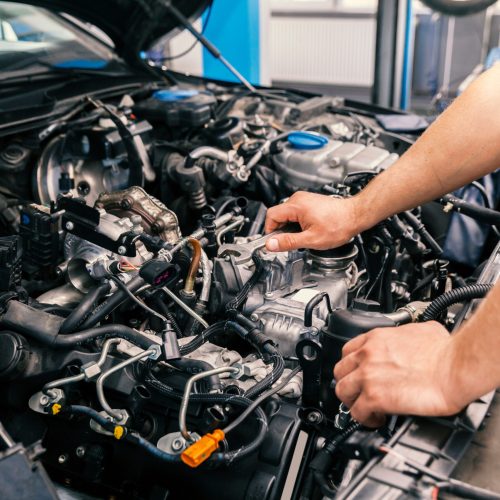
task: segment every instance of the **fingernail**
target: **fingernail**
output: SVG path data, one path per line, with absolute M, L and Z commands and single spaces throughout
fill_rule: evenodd
M 277 239 L 276 238 L 272 238 L 268 240 L 266 245 L 268 250 L 273 251 L 278 251 L 279 249 L 279 243 Z

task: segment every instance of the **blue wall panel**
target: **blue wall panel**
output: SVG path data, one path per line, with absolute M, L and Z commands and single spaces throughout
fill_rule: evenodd
M 245 77 L 252 83 L 260 84 L 260 45 L 259 0 L 214 0 L 211 16 L 205 31 L 206 36 L 221 52 L 226 59 Z M 235 77 L 218 61 L 212 57 L 207 50 L 203 48 L 203 71 L 205 77 L 223 80 L 236 81 Z

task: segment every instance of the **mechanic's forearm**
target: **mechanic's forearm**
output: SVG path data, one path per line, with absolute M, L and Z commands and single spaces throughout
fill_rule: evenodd
M 382 220 L 392 215 L 435 199 L 493 171 L 500 166 L 500 74 L 500 63 L 481 76 L 438 118 L 412 147 L 403 155 L 399 161 L 372 181 L 360 194 L 353 198 L 361 230 L 365 230 Z
M 456 391 L 460 391 L 460 396 L 469 401 L 479 397 L 500 386 L 500 283 L 497 283 L 470 319 L 453 335 L 453 350 L 454 362 L 452 363 L 456 377 L 455 382 Z

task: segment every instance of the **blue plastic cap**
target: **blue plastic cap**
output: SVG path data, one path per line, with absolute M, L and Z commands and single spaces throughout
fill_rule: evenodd
M 310 150 L 319 149 L 323 147 L 328 143 L 328 139 L 321 135 L 314 132 L 297 131 L 295 132 L 291 132 L 288 136 L 288 141 L 293 148 L 303 150 Z
M 176 90 L 158 90 L 153 93 L 153 98 L 160 101 L 168 102 L 172 102 L 181 100 L 189 98 L 199 94 L 199 91 L 192 89 L 180 89 Z

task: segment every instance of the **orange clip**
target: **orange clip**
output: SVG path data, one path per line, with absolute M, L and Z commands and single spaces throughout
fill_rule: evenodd
M 224 431 L 217 429 L 212 432 L 207 434 L 186 449 L 181 455 L 181 459 L 184 463 L 193 468 L 197 467 L 210 457 L 214 451 L 216 451 L 219 447 L 219 442 L 223 440 L 225 436 Z

